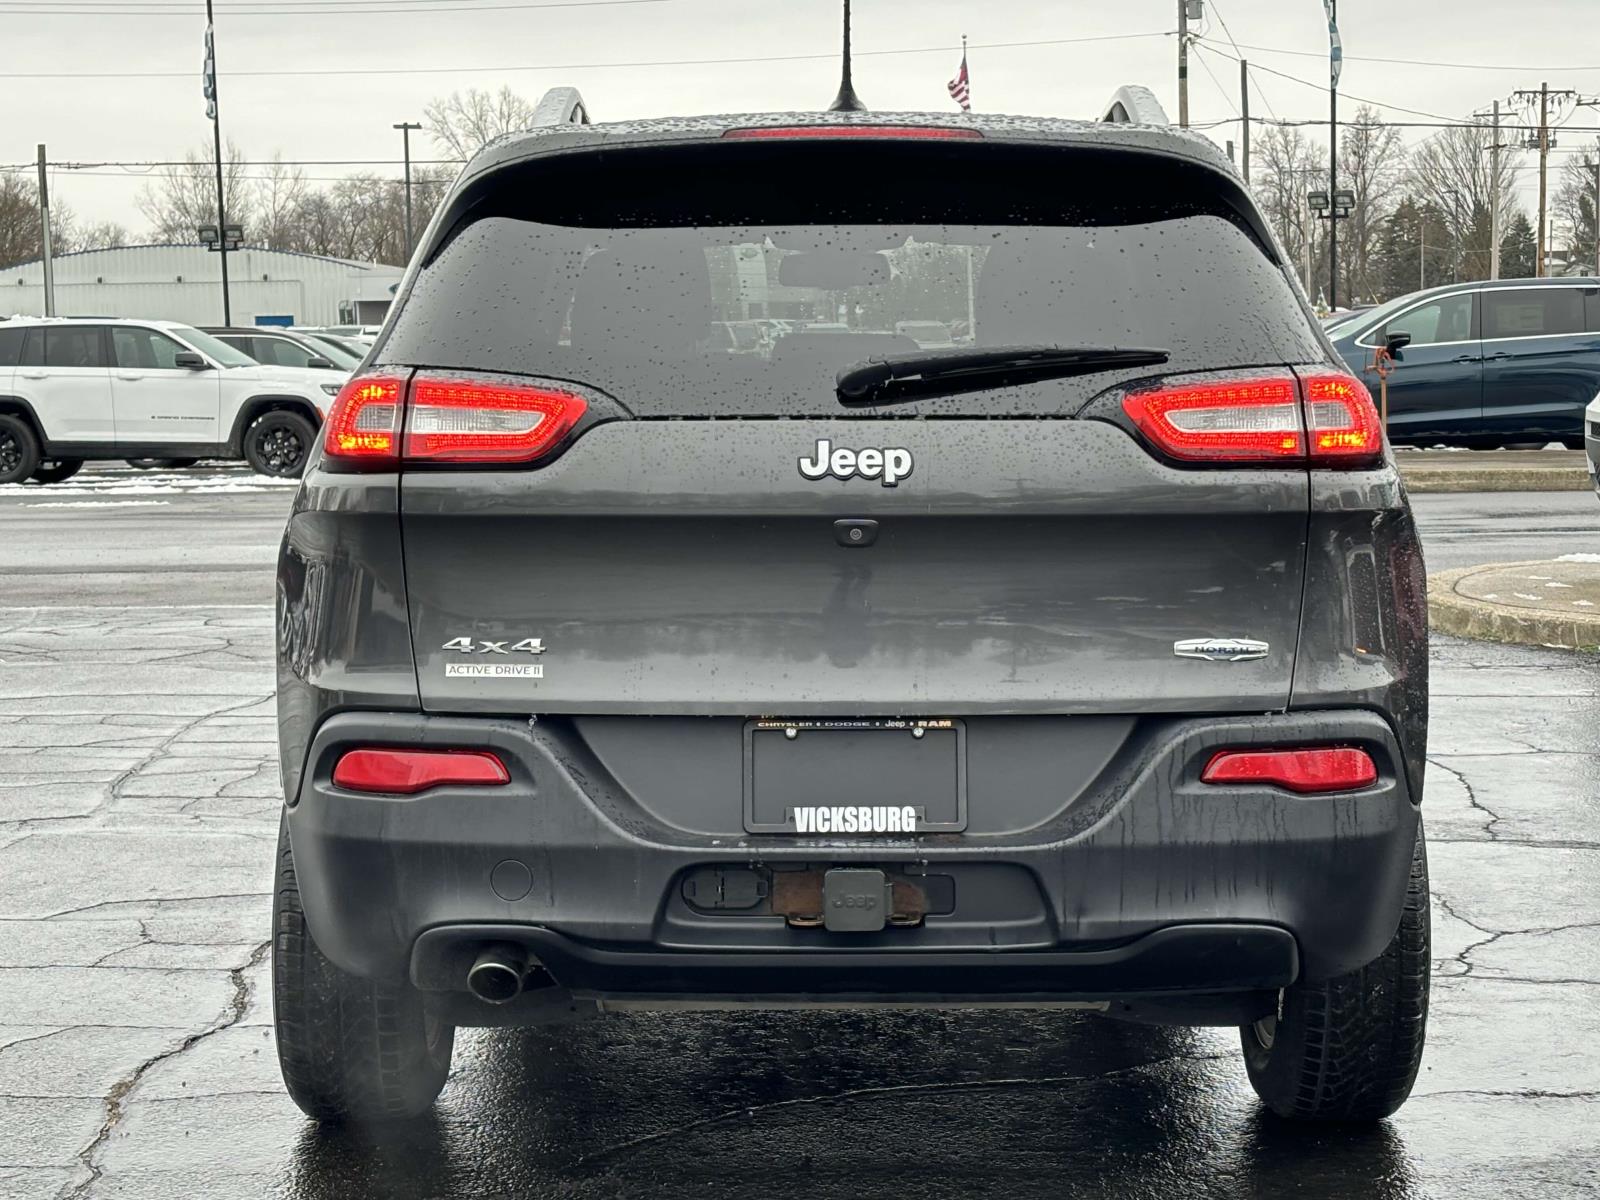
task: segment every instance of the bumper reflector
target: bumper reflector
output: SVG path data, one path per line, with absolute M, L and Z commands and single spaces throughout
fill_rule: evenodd
M 509 782 L 509 774 L 498 756 L 485 751 L 444 751 L 385 748 L 362 748 L 346 752 L 334 767 L 333 782 L 339 787 L 355 791 L 394 794 L 413 794 L 437 786 L 498 786 Z
M 1262 751 L 1224 751 L 1213 756 L 1202 774 L 1202 781 L 1211 784 L 1266 784 L 1301 793 L 1317 793 L 1354 790 L 1371 785 L 1377 778 L 1376 766 L 1368 753 L 1360 748 L 1327 748 Z

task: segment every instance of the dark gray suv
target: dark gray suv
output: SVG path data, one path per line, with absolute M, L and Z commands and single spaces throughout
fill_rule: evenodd
M 286 799 L 274 917 L 277 1041 L 290 1094 L 314 1117 L 367 1120 L 418 1113 L 445 1083 L 455 1027 L 565 1022 L 622 1008 L 865 1004 L 1060 1005 L 1136 1022 L 1240 1027 L 1249 1079 L 1274 1112 L 1304 1119 L 1375 1120 L 1404 1102 L 1422 1054 L 1430 954 L 1421 815 L 1427 710 L 1424 570 L 1407 500 L 1369 398 L 1323 338 L 1262 218 L 1226 160 L 1201 139 L 1163 129 L 1049 121 L 833 113 L 555 127 L 499 140 L 470 163 L 433 221 L 367 367 L 337 398 L 285 532 L 278 583 L 280 740 Z M 773 330 L 758 354 L 733 352 L 713 323 L 761 319 Z M 953 347 L 921 348 L 896 326 L 934 320 L 967 331 Z

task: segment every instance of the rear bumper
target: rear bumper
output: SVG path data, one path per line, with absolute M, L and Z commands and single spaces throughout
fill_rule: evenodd
M 323 952 L 345 970 L 369 976 L 410 976 L 428 990 L 461 990 L 474 947 L 507 939 L 527 947 L 565 990 L 593 997 L 967 999 L 1096 997 L 1248 991 L 1344 973 L 1377 957 L 1397 927 L 1418 820 L 1389 723 L 1375 713 L 1348 711 L 1146 720 L 1092 782 L 1043 825 L 1007 833 L 840 838 L 749 835 L 735 825 L 725 838 L 671 828 L 635 801 L 585 748 L 570 722 L 348 713 L 330 718 L 319 731 L 288 820 L 306 919 Z M 853 934 L 794 927 L 763 911 L 706 912 L 684 901 L 684 875 L 709 866 L 759 871 L 870 864 L 912 877 L 947 876 L 949 901 L 914 927 Z M 498 789 L 442 789 L 408 798 L 358 795 L 332 785 L 332 764 L 350 746 L 382 744 L 492 747 L 507 763 L 513 782 Z M 1362 745 L 1380 766 L 1377 783 L 1354 793 L 1301 797 L 1266 787 L 1217 788 L 1197 782 L 1202 765 L 1222 746 L 1332 744 Z M 973 791 L 971 807 L 1006 802 Z

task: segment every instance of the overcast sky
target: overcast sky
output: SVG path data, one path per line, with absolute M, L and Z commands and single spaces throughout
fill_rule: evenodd
M 578 85 L 597 120 L 659 115 L 825 107 L 837 87 L 837 65 L 830 60 L 616 67 L 612 63 L 836 53 L 840 5 L 834 0 L 661 0 L 604 6 L 528 9 L 529 0 L 216 0 L 223 131 L 253 159 L 398 159 L 400 139 L 392 124 L 420 118 L 426 100 L 459 88 L 510 85 L 533 100 L 555 85 Z M 972 100 L 978 110 L 1074 117 L 1096 116 L 1116 87 L 1130 81 L 1151 86 L 1176 119 L 1176 0 L 855 0 L 856 89 L 873 109 L 953 110 L 944 86 L 958 67 L 961 34 L 969 35 Z M 31 161 L 43 141 L 53 161 L 162 160 L 211 144 L 199 83 L 205 6 L 196 0 L 0 0 L 0 165 Z M 1341 116 L 1354 112 L 1359 97 L 1455 119 L 1540 82 L 1600 95 L 1598 0 L 1343 0 L 1339 13 L 1346 55 Z M 1326 27 L 1320 0 L 1206 0 L 1205 44 L 1233 54 L 1224 25 L 1252 62 L 1315 83 L 1315 87 L 1260 72 L 1253 111 L 1285 118 L 1326 119 Z M 139 176 L 101 167 L 94 173 L 55 169 L 51 189 L 88 221 L 115 220 L 140 233 Z M 1236 116 L 1238 64 L 1201 50 L 1191 73 L 1192 118 L 1198 125 Z M 163 78 L 18 78 L 14 72 L 120 72 L 178 72 Z M 1478 69 L 1382 64 L 1370 56 L 1493 65 Z M 1150 35 L 1076 44 L 989 46 L 1113 35 Z M 1600 110 L 1579 108 L 1570 125 L 1600 127 Z M 306 175 L 319 180 L 362 168 L 314 165 Z M 1563 152 L 1595 139 L 1593 131 L 1564 135 Z M 1238 135 L 1236 122 L 1210 131 L 1219 142 Z M 434 154 L 425 135 L 413 141 L 417 158 Z M 287 70 L 332 72 L 298 76 L 241 74 Z M 1397 122 L 1430 118 L 1391 109 Z M 1521 175 L 1531 198 L 1534 172 Z

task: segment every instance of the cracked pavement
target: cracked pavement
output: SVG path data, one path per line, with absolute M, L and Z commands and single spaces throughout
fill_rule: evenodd
M 272 694 L 271 535 L 263 551 L 240 545 L 282 520 L 286 495 L 175 498 L 163 509 L 22 512 L 1 498 L 0 582 L 0 1197 L 852 1196 L 1249 1197 L 1580 1197 L 1600 1185 L 1600 674 L 1596 657 L 1439 639 L 1434 646 L 1434 719 L 1425 807 L 1433 875 L 1435 972 L 1429 1047 L 1412 1101 L 1375 1130 L 1295 1129 L 1263 1115 L 1247 1084 L 1233 1031 L 1130 1027 L 1068 1013 L 884 1012 L 623 1015 L 552 1031 L 462 1031 L 452 1077 L 433 1115 L 399 1130 L 318 1131 L 283 1094 L 272 1046 L 267 931 L 279 799 Z M 33 572 L 13 592 L 11 556 L 69 543 L 58 577 Z M 154 549 L 142 577 L 127 587 L 128 555 L 96 555 L 144 538 Z

